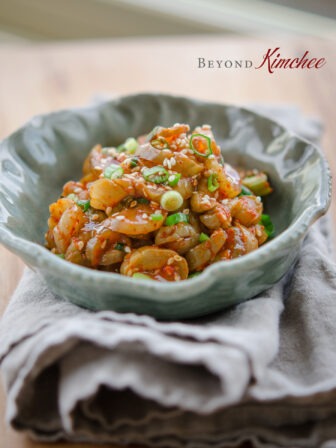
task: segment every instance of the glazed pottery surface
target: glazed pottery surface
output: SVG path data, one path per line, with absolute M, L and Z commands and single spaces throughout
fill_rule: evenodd
M 310 225 L 328 210 L 331 192 L 329 167 L 318 148 L 288 131 L 274 121 L 243 108 L 197 101 L 186 98 L 157 94 L 139 94 L 110 101 L 88 108 L 67 110 L 36 117 L 1 143 L 0 154 L 0 242 L 23 259 L 29 266 L 40 273 L 55 293 L 81 306 L 96 310 L 111 310 L 142 313 L 165 319 L 188 318 L 202 315 L 222 309 L 250 298 L 271 286 L 283 276 L 296 260 L 301 243 Z M 107 146 L 119 145 L 128 137 L 147 133 L 156 125 L 170 126 L 176 122 L 187 123 L 192 127 L 206 123 L 211 125 L 226 161 L 234 165 L 265 170 L 269 175 L 274 191 L 264 202 L 266 212 L 271 215 L 276 231 L 275 237 L 256 251 L 235 260 L 215 263 L 198 276 L 182 282 L 166 283 L 129 278 L 118 274 L 96 271 L 64 261 L 43 247 L 49 212 L 48 205 L 58 198 L 66 181 L 80 178 L 83 161 L 90 150 L 97 143 Z

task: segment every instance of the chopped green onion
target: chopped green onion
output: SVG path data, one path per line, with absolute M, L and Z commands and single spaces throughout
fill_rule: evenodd
M 151 146 L 152 146 L 157 149 L 165 149 L 169 147 L 169 145 L 165 138 L 161 136 L 160 136 L 155 139 L 152 139 L 150 142 Z
M 125 245 L 124 243 L 117 242 L 114 247 L 115 250 L 124 251 Z
M 121 166 L 114 164 L 111 165 L 105 168 L 104 173 L 104 177 L 110 179 L 116 179 L 122 177 L 122 176 L 124 173 L 124 172 Z
M 165 222 L 166 227 L 167 226 L 171 226 L 182 222 L 188 223 L 189 221 L 188 215 L 185 214 L 181 212 L 179 212 L 172 215 L 168 216 Z
M 267 176 L 265 173 L 259 173 L 259 174 L 252 176 L 245 177 L 242 182 L 244 186 L 248 188 L 252 191 L 254 195 L 259 196 L 264 196 L 269 194 L 273 191 L 268 181 Z
M 126 152 L 131 153 L 129 154 L 134 154 L 136 151 L 139 145 L 136 139 L 134 138 L 128 138 L 125 143 L 124 145 L 126 149 Z
M 90 208 L 90 200 L 78 200 L 77 203 L 77 205 L 81 207 L 84 213 L 85 212 Z
M 151 280 L 153 279 L 149 276 L 145 274 L 139 273 L 135 273 L 131 276 L 134 278 L 143 279 Z
M 163 219 L 163 215 L 162 214 L 154 213 L 155 214 L 151 214 L 151 219 L 154 221 L 161 221 Z
M 195 272 L 190 274 L 189 273 L 188 279 L 196 277 L 200 275 L 202 273 L 200 272 Z
M 260 223 L 263 225 L 268 236 L 270 238 L 274 236 L 274 226 L 268 214 L 262 214 Z
M 253 195 L 252 191 L 248 188 L 243 185 L 242 184 L 241 194 L 240 192 L 239 196 L 249 195 Z
M 146 141 L 149 142 L 155 137 L 162 128 L 161 126 L 155 126 L 148 134 L 146 138 Z
M 139 161 L 139 160 L 135 158 L 134 158 L 132 159 L 131 159 L 130 163 L 130 167 L 133 168 L 137 166 Z
M 168 185 L 172 187 L 176 186 L 178 183 L 181 177 L 181 173 L 177 173 L 169 176 L 168 181 Z
M 158 184 L 166 182 L 168 180 L 169 174 L 165 168 L 161 166 L 154 166 L 156 167 L 149 168 L 145 168 L 142 173 L 145 180 Z
M 223 166 L 224 166 L 224 158 L 222 154 L 220 155 L 219 164 Z
M 219 187 L 218 179 L 217 178 L 217 174 L 213 173 L 208 177 L 208 183 L 207 181 L 208 189 L 211 193 L 212 192 L 216 191 Z
M 139 197 L 140 198 L 136 198 L 136 201 L 140 204 L 149 204 L 150 202 L 147 198 Z
M 64 259 L 65 259 L 65 255 L 63 254 L 56 254 L 59 258 Z
M 199 242 L 201 243 L 206 241 L 210 239 L 210 237 L 206 234 L 202 232 L 199 237 Z
M 85 212 L 89 209 L 90 205 L 90 200 L 79 200 L 77 195 L 76 195 L 73 193 L 72 193 L 68 195 L 67 198 L 72 200 L 80 207 L 81 207 L 84 212 Z
M 192 149 L 194 153 L 202 157 L 209 157 L 212 153 L 211 142 L 211 138 L 203 134 L 192 134 L 189 141 L 189 145 L 191 149 Z M 202 139 L 206 144 L 206 152 L 199 151 L 195 146 L 196 141 L 200 139 Z M 195 138 L 197 140 L 194 142 Z
M 129 138 L 122 144 L 117 147 L 117 151 L 120 152 L 126 152 L 130 154 L 134 154 L 139 146 L 137 141 L 135 138 L 131 137 L 132 138 Z
M 162 208 L 168 211 L 174 211 L 178 209 L 182 206 L 183 202 L 183 198 L 181 194 L 179 192 L 175 191 L 167 191 L 162 195 L 160 200 L 160 204 Z

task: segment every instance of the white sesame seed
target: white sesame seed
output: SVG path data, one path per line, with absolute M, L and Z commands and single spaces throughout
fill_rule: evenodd
M 208 159 L 215 159 L 215 158 L 214 154 L 212 154 L 208 156 Z
M 208 124 L 203 124 L 202 127 L 204 130 L 210 130 L 211 128 L 212 127 Z
M 176 164 L 176 160 L 173 156 L 170 160 L 171 167 L 170 168 L 173 166 L 177 165 Z
M 116 219 L 120 221 L 124 220 L 124 216 L 119 215 L 115 217 Z
M 130 253 L 131 251 L 130 247 L 126 246 L 124 248 L 125 253 Z
M 155 210 L 154 214 L 160 215 L 161 214 L 161 210 L 160 209 L 156 209 L 158 210 Z
M 257 202 L 261 202 L 261 197 L 259 196 L 256 197 Z
M 143 219 L 147 219 L 148 218 L 148 214 L 147 213 L 143 213 L 142 216 Z
M 74 189 L 74 193 L 78 194 L 79 193 L 83 190 L 79 187 L 77 187 Z

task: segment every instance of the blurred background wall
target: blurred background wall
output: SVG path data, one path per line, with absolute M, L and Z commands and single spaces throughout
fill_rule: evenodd
M 278 33 L 326 37 L 335 36 L 336 28 L 336 0 L 0 0 L 0 41 L 37 41 L 91 39 L 136 36 L 155 36 L 212 33 L 228 33 L 245 35 L 253 35 L 274 32 Z

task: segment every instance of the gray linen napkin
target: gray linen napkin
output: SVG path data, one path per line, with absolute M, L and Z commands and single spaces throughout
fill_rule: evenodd
M 25 430 L 37 439 L 51 441 L 63 438 L 72 441 L 142 443 L 155 446 L 201 448 L 230 446 L 249 439 L 258 447 L 336 447 L 336 349 L 336 266 L 332 260 L 329 224 L 325 217 L 314 225 L 304 242 L 298 263 L 283 280 L 256 298 L 223 312 L 197 320 L 178 322 L 160 322 L 147 316 L 109 312 L 93 313 L 54 297 L 37 275 L 27 269 L 8 307 L 0 326 L 0 356 L 4 381 L 7 392 L 7 419 L 17 429 Z M 277 117 L 294 130 L 315 140 L 319 137 L 321 128 L 318 122 L 302 118 L 295 109 L 274 109 Z M 269 115 L 273 110 L 257 107 Z

